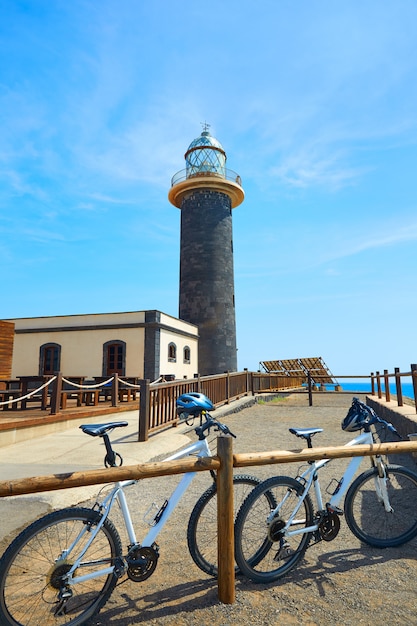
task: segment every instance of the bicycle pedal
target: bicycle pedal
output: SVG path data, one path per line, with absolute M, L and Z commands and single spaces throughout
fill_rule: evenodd
M 116 557 L 114 565 L 114 569 L 113 573 L 116 578 L 120 578 L 126 573 L 127 569 L 127 564 L 124 559 L 120 557 Z

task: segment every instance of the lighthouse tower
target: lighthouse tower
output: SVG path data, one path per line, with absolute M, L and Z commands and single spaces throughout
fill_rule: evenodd
M 186 168 L 174 175 L 168 197 L 171 203 L 181 210 L 180 286 L 179 291 L 179 318 L 199 326 L 199 371 L 203 376 L 237 370 L 237 360 L 232 229 L 232 209 L 243 202 L 244 194 L 239 175 L 226 168 L 226 154 L 220 142 L 210 135 L 208 124 L 204 124 L 202 134 L 191 142 L 185 155 Z

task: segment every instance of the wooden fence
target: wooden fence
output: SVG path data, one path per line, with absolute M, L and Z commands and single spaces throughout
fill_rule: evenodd
M 191 392 L 201 392 L 207 395 L 217 407 L 242 397 L 265 393 L 292 391 L 308 392 L 309 404 L 313 404 L 313 392 L 318 391 L 326 391 L 326 384 L 317 386 L 320 376 L 314 375 L 314 384 L 310 375 L 296 376 L 274 372 L 265 373 L 244 371 L 202 377 L 198 375 L 194 378 L 155 383 L 141 379 L 127 379 L 116 374 L 103 383 L 89 384 L 87 380 L 81 384 L 66 382 L 73 385 L 70 389 L 61 387 L 66 378 L 59 373 L 37 389 L 30 392 L 31 397 L 23 401 L 14 389 L 10 390 L 11 398 L 8 391 L 0 389 L 0 401 L 4 393 L 2 404 L 20 401 L 22 405 L 39 398 L 43 411 L 49 405 L 51 414 L 57 414 L 61 412 L 63 394 L 76 396 L 78 401 L 87 403 L 86 398 L 95 400 L 89 404 L 96 404 L 103 399 L 110 398 L 111 407 L 117 407 L 123 395 L 131 391 L 138 395 L 139 415 L 139 441 L 147 441 L 149 434 L 170 426 L 175 426 L 179 420 L 176 411 L 176 400 L 181 394 Z M 410 371 L 402 372 L 397 368 L 391 373 L 386 370 L 365 376 L 336 376 L 336 380 L 349 379 L 370 381 L 370 394 L 391 401 L 391 396 L 389 382 L 394 379 L 396 386 L 395 396 L 398 406 L 403 406 L 402 380 L 411 377 L 413 385 L 413 400 L 417 413 L 417 365 L 412 363 Z M 340 392 L 343 388 L 339 383 L 333 387 Z
M 417 442 L 406 442 L 384 443 L 369 445 L 346 446 L 306 449 L 299 451 L 278 451 L 258 453 L 233 454 L 233 439 L 229 436 L 219 436 L 217 440 L 217 456 L 209 458 L 184 459 L 131 466 L 62 474 L 49 476 L 0 481 L 0 497 L 15 496 L 25 494 L 134 479 L 140 479 L 199 471 L 217 470 L 218 506 L 217 526 L 218 548 L 218 597 L 221 603 L 232 604 L 235 600 L 234 539 L 233 472 L 234 468 L 306 461 L 386 454 L 417 452 Z
M 404 405 L 403 389 L 402 385 L 404 378 L 411 379 L 412 385 L 412 397 L 410 398 L 413 402 L 417 414 L 417 364 L 410 364 L 410 371 L 401 372 L 399 367 L 395 367 L 392 373 L 388 369 L 384 369 L 382 374 L 380 371 L 373 372 L 369 375 L 343 375 L 334 377 L 339 381 L 347 379 L 361 380 L 369 381 L 370 385 L 370 395 L 378 396 L 380 400 L 383 396 L 387 402 L 395 401 L 399 407 Z M 314 387 L 311 377 L 307 375 L 307 388 L 310 395 L 310 403 L 312 403 L 311 397 L 311 393 Z M 395 397 L 391 397 L 390 382 L 395 382 Z M 320 376 L 315 375 L 314 380 L 320 380 Z

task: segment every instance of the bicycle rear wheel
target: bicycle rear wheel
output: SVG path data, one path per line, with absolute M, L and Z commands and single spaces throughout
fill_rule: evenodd
M 195 505 L 190 516 L 187 532 L 187 540 L 190 553 L 195 563 L 201 570 L 210 575 L 216 577 L 218 572 L 217 563 L 217 486 L 214 482 L 202 495 Z M 260 479 L 250 475 L 236 475 L 233 477 L 234 497 L 234 505 L 235 517 L 237 512 L 251 490 L 260 483 Z
M 237 516 L 235 526 L 235 556 L 238 566 L 243 574 L 257 583 L 267 583 L 277 580 L 297 565 L 302 558 L 309 543 L 312 532 L 303 532 L 303 528 L 313 525 L 314 510 L 308 493 L 302 502 L 299 510 L 288 530 L 302 531 L 298 534 L 288 535 L 283 529 L 298 503 L 303 492 L 303 486 L 292 477 L 276 476 L 264 481 L 248 495 Z M 269 520 L 272 511 L 277 508 L 274 518 Z
M 70 508 L 54 512 L 36 521 L 23 531 L 10 545 L 0 560 L 0 625 L 5 626 L 75 626 L 83 624 L 103 607 L 116 585 L 117 579 L 113 573 L 78 583 L 71 587 L 72 596 L 65 602 L 60 615 L 56 614 L 59 606 L 58 595 L 63 577 L 69 570 L 77 555 L 83 550 L 90 535 L 89 528 L 94 527 L 102 516 L 91 509 L 77 508 Z M 121 540 L 115 527 L 109 520 L 105 521 L 91 545 L 83 556 L 82 563 L 75 575 L 81 576 L 91 573 L 96 569 L 112 565 L 116 557 L 121 556 L 122 550 Z M 67 557 L 62 553 L 72 547 Z
M 346 521 L 350 529 L 357 538 L 371 546 L 380 547 L 391 547 L 400 545 L 407 542 L 417 535 L 417 474 L 405 467 L 393 465 L 386 467 L 388 478 L 386 483 L 389 502 L 392 508 L 391 512 L 386 511 L 380 490 L 384 488 L 382 479 L 379 479 L 377 468 L 371 468 L 356 478 L 348 490 L 345 500 L 345 513 Z

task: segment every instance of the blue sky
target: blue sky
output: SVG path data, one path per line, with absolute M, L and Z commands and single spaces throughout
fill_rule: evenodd
M 240 174 L 247 198 L 233 213 L 238 354 L 239 368 L 257 369 L 260 360 L 321 356 L 336 375 L 355 374 L 398 367 L 406 371 L 417 359 L 416 333 L 417 205 L 416 170 L 417 144 L 417 5 L 414 0 L 353 0 L 346 2 L 299 0 L 213 0 L 208 4 L 182 0 L 0 0 L 0 257 L 2 272 L 1 318 L 156 309 L 178 316 L 180 212 L 166 199 L 172 175 L 185 167 L 184 153 L 205 120 L 227 152 L 227 166 Z

